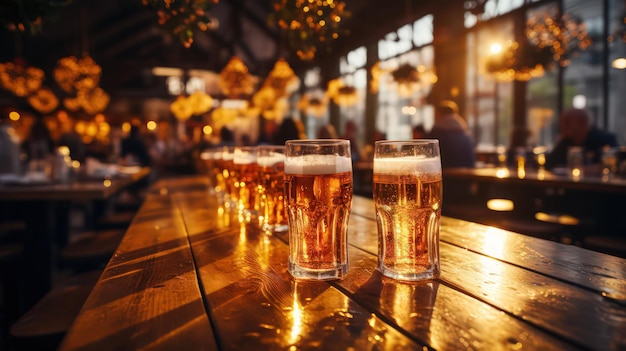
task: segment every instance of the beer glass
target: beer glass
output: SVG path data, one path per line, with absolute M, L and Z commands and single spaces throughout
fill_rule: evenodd
M 237 207 L 239 211 L 247 211 L 250 213 L 255 213 L 255 207 L 256 203 L 258 167 L 257 162 L 257 148 L 254 146 L 238 146 L 234 148 L 233 163 L 233 168 L 234 172 L 233 183 L 235 190 L 237 201 Z
M 284 145 L 258 145 L 257 161 L 259 169 L 258 183 L 260 220 L 261 229 L 265 231 L 273 231 L 282 232 L 287 230 L 287 220 L 284 197 L 284 167 L 285 149 Z
M 375 205 L 378 231 L 378 267 L 383 275 L 399 280 L 414 281 L 435 278 L 440 274 L 439 237 L 442 197 L 442 172 L 438 140 L 429 139 L 403 141 L 376 141 L 373 166 L 373 196 Z
M 340 139 L 313 139 L 311 140 L 288 140 L 285 146 L 285 193 L 287 205 L 289 241 L 289 271 L 295 278 L 319 280 L 341 279 L 348 273 L 347 239 L 347 231 L 353 193 L 352 167 L 349 141 Z

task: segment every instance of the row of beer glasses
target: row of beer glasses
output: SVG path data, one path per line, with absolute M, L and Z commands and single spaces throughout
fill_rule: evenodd
M 235 210 L 241 215 L 240 217 L 250 221 L 258 221 L 260 228 L 267 232 L 287 230 L 287 222 L 284 198 L 284 146 L 276 145 L 263 145 L 261 146 L 228 146 L 212 149 L 205 152 L 204 158 L 208 166 L 209 183 L 224 205 Z
M 288 230 L 289 244 L 289 271 L 295 278 L 320 280 L 341 279 L 348 273 L 348 223 L 352 204 L 353 182 L 350 141 L 341 139 L 312 139 L 308 140 L 290 140 L 283 146 L 236 147 L 232 149 L 232 165 L 226 155 L 228 148 L 222 149 L 220 162 L 214 156 L 214 175 L 215 187 L 231 198 L 239 211 L 247 211 L 258 217 L 261 228 L 267 231 Z M 419 139 L 407 141 L 376 141 L 373 168 L 373 195 L 376 212 L 378 239 L 378 268 L 383 275 L 399 280 L 412 281 L 436 278 L 440 273 L 439 237 L 442 191 L 442 174 L 438 140 Z M 231 194 L 225 189 L 235 189 Z

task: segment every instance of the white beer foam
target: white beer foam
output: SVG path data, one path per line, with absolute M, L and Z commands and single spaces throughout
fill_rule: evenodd
M 273 154 L 261 156 L 258 157 L 257 160 L 258 165 L 262 167 L 269 167 L 274 165 L 278 163 L 284 162 L 285 158 L 285 154 L 275 153 L 277 154 Z
M 408 156 L 410 157 L 382 158 L 374 159 L 373 169 L 375 173 L 381 174 L 400 175 L 409 173 L 413 174 L 428 173 L 441 173 L 442 170 L 440 160 L 441 159 L 432 157 L 429 158 L 417 156 Z
M 257 159 L 256 154 L 250 153 L 235 153 L 233 160 L 234 164 L 249 164 L 256 163 Z
M 305 156 L 290 157 L 285 159 L 285 174 L 308 174 L 312 175 L 331 174 L 349 172 L 352 170 L 352 163 L 350 157 L 338 157 L 334 155 L 303 155 Z

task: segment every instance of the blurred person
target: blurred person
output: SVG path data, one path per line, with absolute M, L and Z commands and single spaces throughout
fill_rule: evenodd
M 140 128 L 136 125 L 132 125 L 128 136 L 121 141 L 120 157 L 122 158 L 124 164 L 129 165 L 138 165 L 144 167 L 151 166 L 151 157 L 147 145 L 140 135 Z
M 336 131 L 335 127 L 331 124 L 327 124 L 319 128 L 317 132 L 317 138 L 322 139 L 336 139 L 338 138 L 338 134 Z
M 556 167 L 565 167 L 567 164 L 567 154 L 570 147 L 577 146 L 582 147 L 585 161 L 585 164 L 589 166 L 596 165 L 598 169 L 601 162 L 602 149 L 606 146 L 614 147 L 618 146 L 617 138 L 614 134 L 603 131 L 593 125 L 593 119 L 590 113 L 586 109 L 571 108 L 564 111 L 559 118 L 559 134 L 555 145 L 551 151 L 546 157 L 546 169 L 553 169 Z
M 412 129 L 412 135 L 413 139 L 419 139 L 424 137 L 427 133 L 422 124 L 417 124 L 419 125 L 415 125 Z
M 459 114 L 458 107 L 454 101 L 444 100 L 439 103 L 436 109 L 434 125 L 430 131 L 425 137 L 439 140 L 440 145 L 442 168 L 462 167 L 475 167 L 476 157 L 473 140 L 466 122 Z
M 363 149 L 360 142 L 358 138 L 358 127 L 354 121 L 346 121 L 344 128 L 344 133 L 342 137 L 350 141 L 352 162 L 356 162 L 360 161 L 364 159 L 363 154 Z
M 53 155 L 55 151 L 55 144 L 50 131 L 42 117 L 35 117 L 33 123 L 30 127 L 28 134 L 22 143 L 21 148 L 28 160 L 39 160 L 48 159 L 50 155 Z
M 76 160 L 82 163 L 85 161 L 87 150 L 86 146 L 81 137 L 75 130 L 72 121 L 67 120 L 60 123 L 61 134 L 58 142 L 59 146 L 67 146 L 69 150 L 72 160 Z
M 10 124 L 9 113 L 13 111 L 12 109 L 7 106 L 0 106 L 0 174 L 17 174 L 21 173 L 20 160 L 20 141 L 15 131 Z
M 304 129 L 301 122 L 294 119 L 289 116 L 282 121 L 277 130 L 274 136 L 273 141 L 274 145 L 284 145 L 287 140 L 301 139 L 305 139 Z

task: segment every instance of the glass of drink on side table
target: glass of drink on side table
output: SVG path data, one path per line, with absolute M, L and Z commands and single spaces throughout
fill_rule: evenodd
M 287 203 L 289 240 L 289 272 L 297 279 L 321 280 L 342 279 L 348 272 L 347 236 L 348 222 L 352 204 L 353 188 L 352 166 L 349 140 L 338 139 L 312 139 L 310 140 L 290 140 L 286 142 L 285 154 L 285 194 Z
M 284 169 L 285 149 L 284 145 L 259 145 L 257 152 L 257 161 L 259 168 L 258 190 L 259 194 L 259 212 L 261 229 L 267 232 L 283 232 L 288 229 L 284 195 Z
M 439 145 L 438 140 L 421 139 L 404 141 L 376 141 L 373 168 L 373 196 L 376 209 L 379 242 L 378 243 L 378 267 L 382 274 L 395 279 L 407 281 L 416 281 L 435 278 L 440 274 L 439 239 L 440 221 L 442 201 L 442 174 Z

